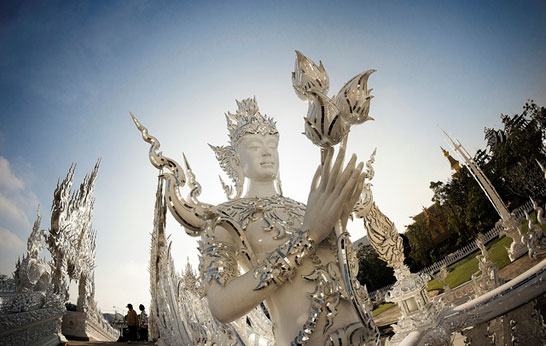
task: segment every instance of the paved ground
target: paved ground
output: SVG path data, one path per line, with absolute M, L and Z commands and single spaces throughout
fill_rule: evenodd
M 73 341 L 69 340 L 67 346 L 74 346 L 95 345 L 102 345 L 106 346 L 111 345 L 128 345 L 128 343 L 126 342 L 111 342 L 89 341 Z M 140 341 L 142 342 L 132 342 L 131 345 L 150 346 L 156 345 L 152 342 L 146 342 Z
M 545 258 L 546 258 L 546 254 L 540 255 L 535 259 L 530 259 L 527 254 L 514 262 L 508 265 L 499 271 L 499 275 L 507 281 L 512 279 L 519 275 L 540 262 Z

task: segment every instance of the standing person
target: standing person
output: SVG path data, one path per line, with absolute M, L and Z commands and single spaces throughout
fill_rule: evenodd
M 133 308 L 132 304 L 128 303 L 127 306 L 128 310 L 127 317 L 126 316 L 129 332 L 128 343 L 130 343 L 137 340 L 137 335 L 138 317 L 136 312 Z
M 139 304 L 139 309 L 141 312 L 138 317 L 139 335 L 139 340 L 146 341 L 148 341 L 148 319 L 147 315 L 145 311 L 145 308 L 143 304 Z

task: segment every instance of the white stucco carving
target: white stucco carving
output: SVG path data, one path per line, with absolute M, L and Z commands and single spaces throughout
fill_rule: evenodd
M 368 77 L 375 70 L 368 70 L 354 77 L 331 99 L 328 95 L 328 77 L 322 64 L 318 66 L 298 51 L 292 82 L 297 95 L 310 104 L 304 126 L 308 138 L 321 148 L 322 162 L 312 187 L 307 206 L 283 196 L 278 175 L 278 133 L 273 119 L 261 114 L 255 99 L 237 100 L 237 112 L 226 114 L 230 142 L 227 146 L 211 146 L 222 168 L 235 185 L 229 186 L 221 181 L 230 202 L 215 206 L 198 201 L 201 190 L 185 157 L 183 166 L 159 152 L 159 143 L 135 117 L 131 115 L 144 140 L 151 145 L 149 156 L 152 165 L 162 171 L 166 201 L 156 203 L 156 210 L 167 207 L 189 235 L 202 237 L 200 248 L 202 255 L 200 288 L 204 289 L 208 305 L 194 296 L 193 284 L 185 287 L 182 279 L 175 274 L 164 235 L 154 231 L 152 250 L 152 278 L 153 310 L 151 315 L 155 320 L 150 332 L 167 343 L 170 338 L 180 338 L 194 344 L 214 342 L 225 344 L 241 342 L 258 344 L 259 338 L 268 343 L 284 344 L 375 343 L 379 333 L 366 306 L 370 306 L 365 288 L 356 280 L 358 264 L 345 227 L 354 205 L 359 201 L 355 210 L 364 217 L 373 206 L 368 181 L 373 176 L 372 157 L 363 173 L 364 163 L 356 165 L 356 157 L 351 159 L 346 167 L 341 164 L 350 127 L 372 119 L 368 115 L 371 97 L 367 84 Z M 335 144 L 341 144 L 336 165 L 330 166 Z M 264 317 L 261 305 L 262 300 L 269 308 L 270 319 Z M 191 190 L 188 197 L 183 199 L 180 189 L 187 187 Z M 155 229 L 162 229 L 162 222 L 156 213 Z M 248 332 L 248 323 L 261 333 Z M 230 289 L 230 284 L 236 280 L 238 289 Z M 272 339 L 272 323 L 275 323 L 275 340 Z M 249 186 L 243 191 L 245 180 Z
M 94 202 L 94 187 L 100 163 L 100 159 L 90 174 L 86 176 L 78 191 L 74 193 L 71 189 L 76 165 L 71 166 L 65 179 L 59 181 L 55 190 L 52 206 L 51 228 L 46 231 L 40 229 L 41 218 L 39 211 L 31 233 L 27 241 L 27 253 L 17 262 L 13 280 L 4 277 L 0 286 L 0 337 L 5 345 L 56 344 L 63 340 L 61 320 L 66 311 L 65 304 L 68 300 L 68 289 L 71 279 L 79 283 L 79 295 L 77 301 L 78 316 L 73 319 L 82 323 L 66 323 L 70 328 L 65 331 L 79 337 L 92 337 L 97 340 L 117 340 L 119 333 L 108 324 L 98 309 L 94 297 L 95 238 L 96 234 L 91 225 Z M 40 254 L 45 247 L 50 253 L 52 260 L 48 263 Z
M 489 256 L 484 241 L 482 233 L 477 236 L 476 242 L 481 252 L 475 257 L 478 261 L 478 267 L 480 274 L 476 273 L 472 274 L 471 278 L 474 291 L 477 297 L 488 292 L 504 283 L 503 279 L 498 276 L 498 267 L 494 263 L 489 260 Z
M 537 255 L 546 253 L 546 237 L 543 232 L 541 226 L 546 226 L 546 220 L 544 217 L 544 212 L 543 208 L 539 207 L 535 201 L 531 199 L 536 215 L 538 226 L 528 214 L 529 213 L 525 213 L 528 224 L 528 233 L 521 235 L 521 241 L 527 246 L 528 252 L 529 257 L 536 258 Z

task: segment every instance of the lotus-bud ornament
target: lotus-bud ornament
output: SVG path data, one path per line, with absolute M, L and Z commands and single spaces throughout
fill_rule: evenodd
M 305 121 L 305 135 L 311 140 L 313 144 L 317 145 L 323 148 L 327 148 L 337 144 L 346 136 L 349 130 L 349 125 L 340 117 L 338 108 L 328 96 L 318 92 L 309 92 L 309 107 L 307 115 L 304 119 Z
M 370 102 L 373 97 L 370 93 L 373 89 L 367 89 L 367 82 L 370 75 L 377 70 L 370 69 L 355 76 L 348 82 L 345 85 L 334 98 L 334 103 L 338 108 L 343 119 L 351 125 L 361 124 L 369 120 L 374 120 L 369 116 Z
M 329 89 L 329 77 L 321 61 L 318 67 L 312 60 L 311 60 L 305 56 L 300 52 L 296 50 L 296 58 L 294 71 L 292 74 L 292 78 L 293 86 L 298 97 L 303 100 L 309 100 L 311 96 L 309 92 L 318 92 L 326 95 Z

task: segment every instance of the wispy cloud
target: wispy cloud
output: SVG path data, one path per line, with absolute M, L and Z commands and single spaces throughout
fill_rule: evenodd
M 13 233 L 6 229 L 0 226 L 0 248 L 12 250 L 16 250 L 20 251 L 25 249 L 25 245 L 23 241 Z
M 19 208 L 13 201 L 9 199 L 0 192 L 0 219 L 6 222 L 14 223 L 19 224 L 25 227 L 30 226 L 30 223 L 24 211 Z
M 9 190 L 20 190 L 24 189 L 24 185 L 23 181 L 19 178 L 15 176 L 11 170 L 9 162 L 6 158 L 0 156 L 0 187 L 5 188 Z
M 29 185 L 25 183 L 24 179 L 13 172 L 12 168 L 13 166 L 7 158 L 0 156 L 0 227 L 2 230 L 0 241 L 2 241 L 2 247 L 6 247 L 8 243 L 14 246 L 22 242 L 18 239 L 23 239 L 30 233 L 32 225 L 29 220 L 29 216 L 36 207 L 37 203 L 37 199 L 34 193 L 30 190 Z

